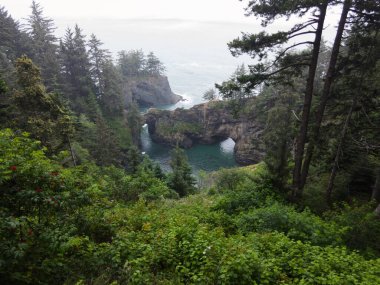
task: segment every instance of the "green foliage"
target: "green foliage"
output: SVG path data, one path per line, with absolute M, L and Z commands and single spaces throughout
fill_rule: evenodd
M 201 97 L 205 100 L 208 101 L 212 101 L 216 100 L 218 96 L 215 89 L 211 88 L 204 92 L 203 96 Z
M 307 209 L 301 212 L 297 211 L 294 207 L 285 205 L 275 202 L 274 204 L 254 209 L 240 214 L 236 219 L 237 228 L 244 233 L 255 232 L 263 233 L 276 231 L 284 233 L 290 238 L 296 240 L 300 240 L 304 242 L 309 242 L 315 245 L 339 245 L 343 244 L 342 238 L 348 229 L 343 227 L 338 226 L 334 223 L 324 221 L 319 217 L 313 214 Z
M 151 76 L 162 76 L 165 71 L 165 67 L 161 61 L 155 56 L 153 52 L 148 53 L 146 56 L 142 50 L 134 50 L 126 51 L 124 50 L 118 53 L 118 65 L 120 69 L 123 76 L 127 77 L 146 76 L 146 75 Z
M 31 48 L 30 54 L 34 62 L 41 68 L 41 72 L 44 83 L 48 88 L 50 90 L 57 90 L 58 79 L 59 75 L 59 62 L 57 56 L 58 47 L 57 43 L 57 39 L 54 34 L 55 27 L 52 19 L 48 18 L 43 15 L 43 9 L 37 1 L 32 1 L 31 10 L 31 14 L 27 19 L 27 26 L 26 26 Z
M 215 210 L 221 210 L 228 214 L 234 214 L 254 208 L 266 205 L 276 200 L 283 200 L 279 194 L 272 186 L 266 169 L 264 164 L 256 166 L 256 170 L 253 171 L 249 169 L 240 169 L 222 170 L 218 172 L 215 183 L 217 191 L 223 194 L 216 205 L 214 207 Z
M 201 125 L 197 123 L 193 123 L 182 121 L 177 121 L 173 122 L 159 122 L 157 126 L 158 130 L 156 131 L 166 136 L 173 136 L 178 137 L 182 136 L 187 133 L 194 134 L 201 133 L 202 129 Z
M 4 80 L 0 77 L 0 95 L 1 95 L 5 94 L 8 90 L 8 88 Z
M 93 164 L 64 168 L 52 159 L 46 157 L 40 143 L 30 139 L 26 134 L 16 135 L 10 130 L 2 130 L 0 134 L 0 202 L 0 280 L 3 284 L 236 284 L 377 284 L 379 280 L 380 261 L 373 256 L 367 260 L 357 253 L 335 245 L 339 242 L 339 231 L 354 226 L 348 222 L 359 212 L 368 215 L 368 209 L 362 209 L 349 217 L 345 211 L 338 217 L 332 213 L 333 223 L 328 223 L 307 211 L 297 212 L 295 208 L 277 203 L 271 205 L 259 203 L 248 212 L 231 216 L 221 211 L 213 210 L 217 201 L 231 192 L 265 192 L 267 170 L 262 166 L 238 170 L 245 181 L 230 181 L 235 190 L 229 190 L 219 182 L 218 187 L 220 193 L 212 196 L 200 194 L 177 200 L 164 199 L 175 196 L 163 182 L 153 175 L 151 161 L 142 162 L 134 175 L 127 175 L 124 170 L 112 166 L 101 168 Z M 356 229 L 371 231 L 377 235 L 375 220 L 370 218 Z M 233 223 L 246 235 L 235 234 L 230 230 Z M 343 231 L 343 237 L 353 237 L 354 231 Z M 228 170 L 223 170 L 224 177 Z
M 129 51 L 122 51 L 118 53 L 118 64 L 122 74 L 127 77 L 132 76 L 137 76 L 141 74 L 144 69 L 145 65 L 145 61 L 144 54 L 142 50 L 133 50 Z
M 340 205 L 324 215 L 316 216 L 325 210 L 322 193 L 326 186 L 330 165 L 338 140 L 336 135 L 344 123 L 348 106 L 354 106 L 349 138 L 344 144 L 344 155 L 340 162 L 340 171 L 335 182 L 335 199 L 342 200 L 348 196 L 347 189 L 369 191 L 371 179 L 378 173 L 378 76 L 378 32 L 374 33 L 378 21 L 372 18 L 378 9 L 374 3 L 354 3 L 356 11 L 370 11 L 363 14 L 347 40 L 339 63 L 336 83 L 323 127 L 324 132 L 302 204 L 311 206 L 312 211 L 286 203 L 285 194 L 289 171 L 294 118 L 298 120 L 299 106 L 298 98 L 305 85 L 297 78 L 305 74 L 304 65 L 310 63 L 310 49 L 296 53 L 290 51 L 303 42 L 284 48 L 283 44 L 312 27 L 318 17 L 285 32 L 246 34 L 229 44 L 232 54 L 246 53 L 262 61 L 247 70 L 244 65 L 238 67 L 231 79 L 218 87 L 225 98 L 234 99 L 230 108 L 234 112 L 241 111 L 240 103 L 247 103 L 244 109 L 250 112 L 255 104 L 254 115 L 266 127 L 262 137 L 267 149 L 266 162 L 252 167 L 220 171 L 211 175 L 209 195 L 195 192 L 195 182 L 183 151 L 176 147 L 171 162 L 173 172 L 167 175 L 138 150 L 141 120 L 137 106 L 129 108 L 125 117 L 122 93 L 122 81 L 134 76 L 161 76 L 165 68 L 153 52 L 145 56 L 141 50 L 120 53 L 118 66 L 114 65 L 98 39 L 93 34 L 88 44 L 81 28 L 68 29 L 58 48 L 51 19 L 44 17 L 42 8 L 34 2 L 25 32 L 0 6 L 0 65 L 4 82 L 0 79 L 0 120 L 20 131 L 2 130 L 0 136 L 0 284 L 372 284 L 380 283 L 379 237 L 380 221 L 373 211 L 376 204 Z M 249 1 L 247 14 L 261 15 L 264 27 L 280 16 L 303 15 L 312 9 L 322 10 L 320 1 Z M 201 127 L 187 122 L 173 122 L 157 126 L 167 135 L 183 136 L 187 133 L 200 133 Z M 256 99 L 249 100 L 258 85 L 281 82 L 265 89 Z M 321 65 L 314 92 L 319 93 L 325 67 Z M 40 66 L 35 66 L 29 58 L 22 57 L 16 60 L 16 74 L 11 64 L 25 52 Z M 76 115 L 70 113 L 60 97 L 66 98 Z M 6 85 L 14 92 L 13 102 L 9 101 Z M 270 54 L 275 56 L 275 61 L 269 64 L 266 60 Z M 49 90 L 58 90 L 63 94 L 53 94 Z M 352 99 L 357 97 L 357 106 L 352 105 Z M 125 165 L 126 170 L 114 166 Z
M 140 113 L 138 106 L 135 102 L 132 102 L 128 107 L 127 116 L 126 116 L 128 128 L 129 128 L 131 135 L 133 144 L 137 147 L 141 145 L 140 136 L 141 138 L 141 130 L 143 119 Z
M 351 248 L 360 250 L 367 255 L 371 257 L 378 256 L 380 252 L 380 248 L 377 237 L 380 235 L 380 220 L 373 211 L 376 206 L 375 202 L 362 205 L 352 205 L 344 204 L 342 208 L 339 208 L 326 214 L 330 222 L 333 222 L 343 227 L 347 227 L 348 229 L 343 236 L 346 245 Z
M 292 140 L 295 136 L 295 119 L 292 113 L 295 107 L 297 101 L 296 94 L 292 94 L 285 88 L 278 87 L 276 88 L 267 88 L 264 92 L 270 94 L 270 99 L 273 103 L 273 106 L 267 106 L 265 114 L 267 115 L 266 124 L 263 135 L 263 140 L 265 145 L 266 153 L 264 160 L 268 168 L 274 186 L 281 191 L 285 192 L 290 176 L 290 170 L 289 163 L 291 155 L 290 154 L 292 146 Z
M 95 157 L 98 164 L 103 166 L 110 165 L 120 165 L 122 160 L 122 154 L 119 146 L 120 144 L 116 139 L 116 137 L 110 128 L 107 123 L 101 116 L 96 119 L 96 141 L 97 143 L 95 147 L 92 151 L 94 157 Z
M 146 73 L 150 75 L 163 75 L 166 69 L 162 62 L 155 56 L 153 52 L 150 52 L 146 57 L 145 67 L 144 69 L 144 73 Z
M 195 180 L 192 174 L 191 168 L 188 162 L 184 151 L 177 146 L 176 148 L 172 150 L 171 157 L 170 165 L 172 169 L 172 173 L 169 174 L 167 179 L 169 188 L 173 189 L 181 197 L 191 194 L 195 193 Z
M 17 110 L 17 116 L 16 120 L 18 127 L 24 131 L 30 132 L 32 136 L 42 141 L 44 145 L 49 147 L 53 152 L 61 149 L 63 145 L 67 143 L 69 138 L 74 134 L 74 128 L 72 119 L 68 110 L 60 101 L 57 94 L 47 93 L 45 88 L 41 82 L 40 71 L 33 63 L 31 59 L 24 56 L 16 60 L 16 68 L 19 86 L 22 88 L 16 91 L 13 96 L 14 103 Z
M 140 164 L 142 160 L 142 158 L 140 150 L 134 145 L 132 145 L 128 150 L 126 157 L 126 168 L 129 173 L 136 173 Z

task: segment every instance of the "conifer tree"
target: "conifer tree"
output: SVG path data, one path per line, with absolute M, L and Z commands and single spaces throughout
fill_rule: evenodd
M 302 164 L 302 169 L 300 179 L 299 191 L 302 192 L 302 190 L 305 185 L 309 170 L 309 168 L 314 151 L 315 143 L 318 139 L 323 117 L 327 102 L 330 96 L 330 93 L 335 76 L 335 72 L 339 54 L 340 47 L 346 23 L 349 11 L 352 4 L 352 0 L 345 0 L 343 6 L 339 23 L 331 53 L 330 59 L 326 75 L 319 105 L 315 115 L 316 119 L 315 125 L 311 133 L 311 138 L 307 147 L 305 158 Z
M 113 64 L 111 60 L 108 60 L 102 63 L 102 77 L 101 81 L 102 85 L 102 94 L 99 100 L 103 113 L 108 116 L 115 117 L 119 116 L 119 117 L 123 116 L 123 111 L 125 107 L 122 84 L 123 84 L 122 76 L 117 68 Z
M 142 157 L 140 152 L 138 148 L 134 145 L 133 145 L 129 147 L 126 157 L 126 168 L 129 173 L 134 174 L 138 171 L 139 166 L 142 160 Z
M 145 68 L 146 63 L 144 54 L 142 50 L 133 50 L 129 51 L 123 51 L 119 52 L 118 57 L 118 65 L 120 69 L 123 76 L 128 77 L 138 76 L 142 74 Z
M 128 107 L 127 114 L 127 123 L 131 133 L 132 139 L 133 144 L 137 147 L 140 147 L 141 145 L 140 137 L 142 124 L 142 118 L 136 102 L 132 102 Z
M 203 96 L 201 97 L 205 100 L 209 101 L 213 101 L 217 99 L 217 94 L 215 90 L 216 89 L 211 88 L 204 92 Z
M 266 153 L 264 160 L 270 172 L 273 185 L 278 189 L 283 192 L 286 190 L 288 176 L 290 172 L 288 161 L 290 158 L 292 143 L 295 133 L 294 117 L 292 113 L 296 104 L 298 93 L 293 90 L 283 86 L 277 86 L 273 88 L 269 87 L 263 92 L 270 93 L 270 102 L 274 102 L 274 106 L 267 106 L 267 118 L 263 135 L 263 140 L 265 145 Z
M 56 44 L 57 40 L 54 34 L 55 28 L 53 20 L 44 16 L 42 7 L 37 2 L 33 1 L 31 6 L 32 12 L 30 16 L 27 19 L 28 24 L 26 29 L 32 41 L 32 52 L 31 56 L 36 65 L 41 68 L 42 77 L 49 91 L 50 90 L 57 90 L 57 82 L 59 74 L 59 64 L 57 55 L 58 51 L 58 45 Z
M 14 61 L 23 54 L 31 54 L 29 39 L 27 34 L 21 30 L 19 22 L 13 19 L 8 13 L 5 8 L 0 6 L 0 48 L 1 60 Z M 2 62 L 1 68 L 4 72 L 4 66 Z
M 172 189 L 177 192 L 180 197 L 186 196 L 195 192 L 195 185 L 196 181 L 192 175 L 191 167 L 188 162 L 185 152 L 177 146 L 176 148 L 172 150 L 171 155 L 171 159 L 170 164 L 172 171 L 168 176 L 168 186 Z
M 71 102 L 72 109 L 79 113 L 85 113 L 91 115 L 94 119 L 99 113 L 99 108 L 93 91 L 94 85 L 91 80 L 90 69 L 90 64 L 88 54 L 86 50 L 86 46 L 85 37 L 77 24 L 73 31 L 68 28 L 60 45 L 61 55 L 61 62 L 63 78 L 64 93 Z
M 67 145 L 74 132 L 74 128 L 70 114 L 66 107 L 61 103 L 56 95 L 52 93 L 47 93 L 40 76 L 40 70 L 33 64 L 32 60 L 24 56 L 16 60 L 16 67 L 18 80 L 18 84 L 21 90 L 16 90 L 13 96 L 18 113 L 16 118 L 17 122 L 17 127 L 30 133 L 34 137 L 40 140 L 44 146 L 48 146 L 51 152 L 55 152 Z
M 294 159 L 295 163 L 293 174 L 293 195 L 297 197 L 301 196 L 303 187 L 301 179 L 302 165 L 304 157 L 304 151 L 307 139 L 311 107 L 314 91 L 314 86 L 320 50 L 322 43 L 322 35 L 326 13 L 328 6 L 338 4 L 327 0 L 321 1 L 271 1 L 250 1 L 247 8 L 247 15 L 253 15 L 261 17 L 263 26 L 273 23 L 279 17 L 288 17 L 295 15 L 300 17 L 309 14 L 311 15 L 309 20 L 303 23 L 294 25 L 290 30 L 269 34 L 265 32 L 261 32 L 256 34 L 248 34 L 244 33 L 241 37 L 231 42 L 229 46 L 233 55 L 239 55 L 245 53 L 259 60 L 258 64 L 250 66 L 250 73 L 243 76 L 238 76 L 236 80 L 223 83 L 218 87 L 225 96 L 228 96 L 242 85 L 246 92 L 250 92 L 263 83 L 279 82 L 286 83 L 290 74 L 297 75 L 302 75 L 303 71 L 307 68 L 307 74 L 305 84 L 305 93 L 301 116 L 301 121 L 296 143 Z M 291 52 L 296 48 L 302 46 L 312 46 L 308 52 L 298 53 Z M 299 40 L 289 44 L 289 42 L 308 35 L 313 37 L 313 39 L 307 40 Z M 267 59 L 274 54 L 274 60 L 269 62 Z
M 150 52 L 146 57 L 145 63 L 145 67 L 144 71 L 149 75 L 163 75 L 165 71 L 165 67 L 164 66 L 157 56 L 152 52 Z
M 123 158 L 120 150 L 119 143 L 116 139 L 116 137 L 104 119 L 99 115 L 96 120 L 96 143 L 95 147 L 92 151 L 98 165 L 104 166 L 111 165 L 120 165 Z
M 91 78 L 96 88 L 96 97 L 101 98 L 104 94 L 104 84 L 105 86 L 104 79 L 104 73 L 103 69 L 107 63 L 107 67 L 111 63 L 111 59 L 108 50 L 102 48 L 100 47 L 104 44 L 92 33 L 88 42 L 89 52 L 90 70 Z
M 330 125 L 331 121 L 340 119 L 342 123 L 338 125 L 338 129 L 334 124 L 331 131 L 337 133 L 336 142 L 333 148 L 333 155 L 331 161 L 330 177 L 326 191 L 326 202 L 331 205 L 334 185 L 336 176 L 341 168 L 345 168 L 349 157 L 358 164 L 358 160 L 363 160 L 373 168 L 373 177 L 377 182 L 373 187 L 373 197 L 377 196 L 376 192 L 378 188 L 378 174 L 380 167 L 380 148 L 377 143 L 380 139 L 380 95 L 378 91 L 380 90 L 380 70 L 379 66 L 380 58 L 380 26 L 376 27 L 373 26 L 365 30 L 355 25 L 345 44 L 345 54 L 341 56 L 338 66 L 340 66 L 340 76 L 336 78 L 336 83 L 329 99 L 333 101 L 334 109 L 327 105 L 325 124 Z

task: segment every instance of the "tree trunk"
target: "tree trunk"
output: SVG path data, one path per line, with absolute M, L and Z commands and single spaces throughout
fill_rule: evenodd
M 296 144 L 295 155 L 295 163 L 293 175 L 293 197 L 296 198 L 302 195 L 301 180 L 300 182 L 301 174 L 302 164 L 304 153 L 304 148 L 306 141 L 312 100 L 314 89 L 314 85 L 315 77 L 318 61 L 322 37 L 323 27 L 326 15 L 327 6 L 329 6 L 325 0 L 319 9 L 320 13 L 314 41 L 311 61 L 310 63 L 306 85 L 305 95 L 300 129 Z
M 331 88 L 334 78 L 339 52 L 340 47 L 345 26 L 349 10 L 351 6 L 351 0 L 345 0 L 342 11 L 336 35 L 333 46 L 328 69 L 321 97 L 321 101 L 318 107 L 316 114 L 316 121 L 315 126 L 313 130 L 312 137 L 308 145 L 304 162 L 303 163 L 301 176 L 300 181 L 300 188 L 303 189 L 308 175 L 309 168 L 316 143 L 318 139 L 323 118 L 325 109 L 331 92 Z
M 378 204 L 378 205 L 374 212 L 375 212 L 375 213 L 380 219 L 380 204 Z
M 376 176 L 376 180 L 372 193 L 371 199 L 375 200 L 380 203 L 380 168 L 378 168 L 377 171 Z
M 326 190 L 326 201 L 328 205 L 331 205 L 331 201 L 332 191 L 334 184 L 335 179 L 338 171 L 339 166 L 339 162 L 342 151 L 343 146 L 348 128 L 349 126 L 353 111 L 356 105 L 357 100 L 355 95 L 355 97 L 352 102 L 350 109 L 345 121 L 340 137 L 339 143 L 336 152 L 334 161 L 329 180 L 328 186 Z
M 72 159 L 74 167 L 75 165 L 76 167 L 76 161 L 74 152 L 72 147 L 70 138 L 68 136 L 68 142 L 69 146 Z

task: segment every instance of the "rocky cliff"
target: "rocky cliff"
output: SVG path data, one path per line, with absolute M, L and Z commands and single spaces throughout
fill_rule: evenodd
M 140 106 L 145 107 L 155 107 L 164 105 L 175 104 L 183 98 L 181 96 L 173 93 L 170 87 L 168 80 L 166 76 L 139 76 L 141 77 L 128 78 L 124 84 L 124 91 L 125 101 L 127 105 L 133 100 L 137 102 Z
M 152 140 L 158 143 L 175 146 L 178 143 L 181 147 L 188 148 L 197 143 L 204 144 L 212 144 L 230 138 L 235 142 L 234 152 L 236 161 L 240 164 L 245 165 L 259 162 L 263 157 L 263 148 L 261 138 L 263 127 L 254 117 L 243 116 L 236 118 L 232 115 L 228 105 L 223 102 L 214 102 L 210 103 L 200 104 L 188 109 L 177 109 L 173 111 L 151 109 L 145 114 L 145 118 Z

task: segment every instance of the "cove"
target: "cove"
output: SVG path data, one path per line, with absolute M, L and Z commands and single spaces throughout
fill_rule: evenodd
M 194 175 L 198 175 L 200 170 L 207 171 L 214 171 L 223 168 L 228 168 L 237 166 L 234 157 L 234 153 L 233 149 L 235 144 L 233 140 L 229 138 L 221 142 L 209 145 L 197 144 L 190 148 L 185 150 Z M 142 129 L 141 137 L 142 145 L 142 151 L 150 157 L 154 161 L 158 163 L 165 172 L 170 171 L 170 153 L 171 147 L 158 144 L 152 141 L 149 135 L 147 126 L 145 124 Z

